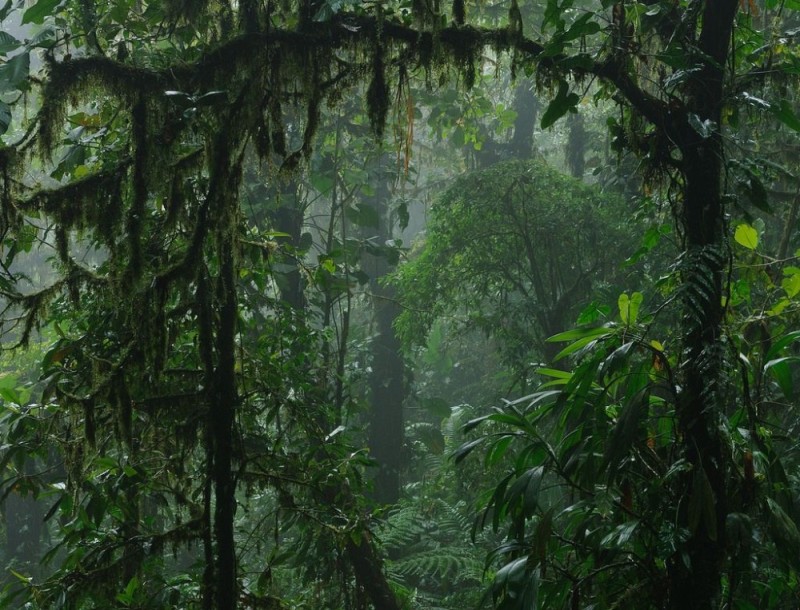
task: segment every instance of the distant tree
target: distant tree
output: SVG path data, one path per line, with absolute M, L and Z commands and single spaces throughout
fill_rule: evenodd
M 495 338 L 505 361 L 524 380 L 536 363 L 551 359 L 558 350 L 546 339 L 568 326 L 595 295 L 624 280 L 618 262 L 635 249 L 637 237 L 631 223 L 620 222 L 630 214 L 622 200 L 558 172 L 539 159 L 528 161 L 508 161 L 460 176 L 436 198 L 432 206 L 428 226 L 419 253 L 396 274 L 405 308 L 397 323 L 407 342 L 423 343 L 436 319 L 445 319 L 453 328 L 478 329 Z

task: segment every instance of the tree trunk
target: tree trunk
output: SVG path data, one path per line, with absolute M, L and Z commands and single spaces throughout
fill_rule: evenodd
M 685 458 L 691 466 L 681 483 L 680 525 L 691 533 L 685 547 L 674 556 L 670 567 L 671 607 L 677 609 L 710 609 L 716 606 L 725 548 L 725 524 L 727 513 L 727 495 L 725 487 L 725 461 L 718 430 L 718 421 L 722 404 L 722 355 L 721 339 L 723 271 L 726 264 L 720 186 L 720 168 L 719 145 L 706 145 L 697 147 L 697 154 L 687 155 L 686 187 L 683 224 L 686 242 L 686 268 L 684 274 L 684 387 L 677 404 L 677 421 Z
M 380 504 L 396 503 L 400 494 L 400 472 L 403 460 L 402 451 L 405 438 L 404 432 L 403 402 L 405 397 L 404 374 L 404 362 L 401 351 L 401 343 L 394 330 L 394 322 L 400 311 L 396 298 L 396 291 L 393 287 L 382 285 L 381 280 L 394 268 L 385 255 L 376 256 L 367 254 L 362 262 L 370 278 L 375 326 L 375 335 L 372 341 L 372 371 L 370 377 L 369 446 L 370 454 L 378 464 L 373 497 Z M 377 242 L 382 246 L 393 237 L 393 228 L 388 207 L 391 197 L 385 171 L 377 171 L 380 181 L 370 204 L 375 210 L 379 219 Z
M 278 206 L 270 215 L 274 229 L 289 235 L 289 243 L 296 251 L 292 258 L 295 268 L 277 279 L 282 300 L 298 312 L 303 312 L 305 307 L 305 297 L 302 274 L 300 270 L 300 259 L 303 255 L 299 253 L 301 241 L 304 213 L 300 207 L 297 196 L 297 184 L 292 179 L 286 184 L 281 184 Z
M 532 87 L 530 79 L 524 78 L 519 78 L 516 85 L 513 108 L 518 113 L 514 123 L 513 137 L 510 146 L 512 155 L 519 159 L 526 159 L 532 157 L 534 145 L 534 133 L 538 111 L 538 101 Z
M 677 422 L 684 456 L 692 467 L 681 480 L 679 524 L 689 532 L 689 539 L 670 561 L 670 606 L 677 610 L 710 610 L 717 607 L 725 549 L 725 530 L 728 502 L 725 484 L 726 461 L 718 426 L 724 398 L 723 387 L 722 304 L 724 276 L 727 254 L 722 188 L 723 141 L 720 133 L 724 70 L 728 54 L 737 0 L 705 3 L 698 47 L 703 54 L 703 67 L 689 83 L 685 122 L 680 128 L 677 139 L 682 155 L 682 168 L 685 185 L 681 221 L 685 242 L 683 287 L 684 301 L 684 326 L 683 389 L 676 405 Z M 698 121 L 709 129 L 705 134 L 689 123 Z
M 218 358 L 215 379 L 215 402 L 211 407 L 211 418 L 214 449 L 214 488 L 215 502 L 214 532 L 217 545 L 216 571 L 217 589 L 217 610 L 236 608 L 236 559 L 234 538 L 235 494 L 235 484 L 232 471 L 232 444 L 237 393 L 235 378 L 235 337 L 237 316 L 236 267 L 234 260 L 235 245 L 233 235 L 226 232 L 219 241 L 219 255 L 221 259 L 219 286 L 220 309 L 216 340 Z M 229 231 L 236 229 L 234 224 Z
M 235 366 L 238 311 L 238 269 L 237 262 L 238 196 L 241 182 L 243 157 L 241 132 L 220 130 L 215 138 L 211 156 L 211 172 L 207 197 L 209 202 L 209 226 L 214 237 L 213 243 L 218 269 L 210 297 L 214 303 L 211 319 L 203 320 L 209 327 L 203 332 L 208 343 L 210 330 L 213 334 L 213 355 L 208 345 L 200 351 L 206 371 L 213 357 L 213 376 L 207 389 L 209 400 L 208 422 L 211 447 L 210 473 L 213 479 L 214 501 L 213 535 L 215 544 L 214 579 L 214 599 L 217 610 L 234 610 L 237 606 L 237 573 L 234 528 L 236 483 L 233 473 L 233 441 L 235 414 L 238 403 Z M 235 117 L 238 108 L 245 107 L 241 100 L 247 99 L 244 92 L 233 112 Z
M 403 405 L 405 392 L 404 383 L 404 366 L 400 342 L 394 330 L 393 324 L 400 311 L 395 298 L 395 288 L 379 285 L 378 281 L 373 280 L 373 308 L 377 331 L 372 343 L 372 371 L 370 380 L 371 400 L 369 445 L 371 455 L 378 463 L 378 472 L 375 479 L 374 500 L 381 504 L 390 504 L 398 501 L 400 493 L 400 475 L 404 437 Z

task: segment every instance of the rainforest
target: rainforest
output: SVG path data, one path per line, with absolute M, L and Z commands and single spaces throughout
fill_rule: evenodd
M 793 0 L 0 0 L 0 608 L 34 610 L 580 610 L 785 610 L 800 603 L 800 312 L 800 2 Z

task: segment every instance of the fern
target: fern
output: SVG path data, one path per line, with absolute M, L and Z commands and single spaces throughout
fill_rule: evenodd
M 387 566 L 389 580 L 399 589 L 412 593 L 411 607 L 432 610 L 436 608 L 462 608 L 465 603 L 474 604 L 482 591 L 483 561 L 485 550 L 472 543 L 469 536 L 472 519 L 465 501 L 459 500 L 451 502 L 443 498 L 421 495 L 407 499 L 388 516 L 379 532 L 380 539 L 389 559 Z
M 458 549 L 440 547 L 435 549 L 425 550 L 393 562 L 390 571 L 390 576 L 397 575 L 403 579 L 411 578 L 423 582 L 432 579 L 446 580 L 450 583 L 471 582 L 480 583 L 483 567 L 483 563 L 474 557 L 466 556 Z

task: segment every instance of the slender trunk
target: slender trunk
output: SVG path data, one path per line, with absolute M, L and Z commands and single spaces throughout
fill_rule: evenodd
M 720 186 L 720 162 L 718 146 L 699 146 L 687 161 L 686 186 L 684 224 L 687 260 L 683 281 L 685 293 L 684 320 L 684 386 L 677 405 L 677 420 L 685 457 L 691 466 L 681 483 L 680 525 L 689 531 L 689 538 L 684 548 L 674 557 L 670 567 L 671 607 L 683 610 L 713 608 L 718 595 L 725 548 L 725 524 L 728 504 L 725 486 L 725 459 L 718 430 L 722 397 L 722 366 L 721 329 L 723 309 L 721 305 L 725 254 Z
M 705 55 L 703 67 L 690 82 L 686 116 L 709 126 L 710 133 L 702 133 L 687 124 L 683 126 L 678 140 L 682 155 L 685 186 L 681 223 L 685 239 L 684 296 L 684 329 L 683 388 L 677 404 L 677 421 L 684 456 L 691 468 L 681 480 L 679 522 L 689 533 L 689 538 L 670 563 L 670 605 L 677 610 L 710 610 L 718 606 L 725 549 L 725 527 L 728 505 L 725 483 L 726 459 L 719 433 L 718 421 L 721 416 L 723 400 L 722 296 L 727 254 L 722 187 L 723 142 L 720 132 L 724 72 L 738 0 L 722 0 L 704 5 L 703 25 L 698 46 Z
M 373 340 L 372 350 L 371 399 L 369 446 L 371 455 L 378 463 L 378 472 L 375 480 L 374 499 L 381 504 L 390 504 L 398 501 L 400 492 L 400 472 L 402 464 L 402 449 L 404 441 L 404 428 L 403 405 L 405 391 L 404 386 L 404 366 L 400 342 L 394 330 L 393 324 L 400 311 L 395 298 L 395 291 L 392 287 L 380 286 L 377 281 L 373 281 L 373 307 L 376 323 L 376 335 Z
M 203 489 L 202 537 L 204 560 L 204 569 L 202 579 L 202 610 L 213 610 L 215 583 L 215 573 L 213 541 L 212 507 L 214 460 L 213 432 L 210 418 L 206 418 L 206 422 L 203 433 L 203 440 L 205 448 L 205 478 Z M 197 279 L 197 312 L 198 320 L 199 352 L 204 372 L 204 383 L 209 397 L 213 396 L 214 380 L 213 336 L 213 319 L 210 283 L 207 269 L 202 266 Z
M 524 78 L 519 78 L 515 90 L 513 107 L 517 114 L 514 124 L 513 136 L 510 144 L 512 156 L 519 159 L 525 159 L 533 156 L 534 142 L 534 134 L 538 111 L 538 101 L 534 92 L 530 79 Z
M 376 552 L 374 544 L 369 536 L 368 530 L 363 530 L 359 542 L 349 541 L 346 549 L 348 557 L 353 568 L 357 583 L 367 594 L 376 610 L 400 610 L 400 606 L 394 593 L 389 585 L 383 572 L 383 563 L 380 555 Z
M 303 312 L 305 308 L 305 297 L 303 285 L 303 278 L 300 268 L 300 249 L 304 214 L 297 197 L 297 185 L 294 181 L 281 185 L 280 192 L 279 207 L 271 213 L 272 224 L 277 231 L 289 234 L 289 243 L 295 250 L 293 262 L 295 268 L 277 279 L 282 300 L 298 312 Z
M 215 402 L 211 407 L 210 415 L 215 452 L 214 459 L 214 483 L 215 507 L 214 530 L 217 547 L 216 576 L 217 580 L 217 610 L 236 608 L 236 559 L 234 539 L 235 485 L 232 468 L 234 421 L 236 406 L 238 400 L 235 376 L 236 334 L 238 305 L 236 280 L 237 272 L 235 257 L 235 237 L 236 223 L 230 219 L 219 232 L 217 253 L 220 258 L 220 273 L 217 287 L 219 307 L 219 318 L 217 322 L 216 345 L 217 358 L 215 376 Z
M 571 114 L 568 120 L 569 131 L 565 154 L 565 160 L 572 176 L 581 179 L 584 177 L 585 169 L 585 157 L 587 141 L 587 134 L 585 129 L 583 116 L 580 114 Z
M 215 238 L 213 245 L 218 271 L 213 286 L 214 315 L 210 323 L 213 330 L 214 367 L 212 385 L 207 389 L 210 400 L 208 418 L 213 456 L 211 468 L 215 501 L 213 527 L 215 550 L 214 574 L 215 580 L 215 604 L 217 610 L 234 610 L 237 606 L 237 573 L 234 528 L 236 483 L 233 472 L 233 441 L 235 414 L 238 402 L 235 367 L 236 361 L 236 338 L 238 315 L 238 272 L 237 259 L 238 195 L 242 176 L 243 150 L 242 133 L 235 130 L 221 130 L 217 135 L 212 150 L 208 197 L 210 213 L 209 222 Z M 235 110 L 246 107 L 247 96 L 243 92 L 236 104 L 232 106 Z
M 395 297 L 397 292 L 392 286 L 383 286 L 381 282 L 393 267 L 385 255 L 364 255 L 363 266 L 371 278 L 370 289 L 373 295 L 373 312 L 376 328 L 371 347 L 372 355 L 372 370 L 370 378 L 369 451 L 378 464 L 373 497 L 380 504 L 396 503 L 400 494 L 400 472 L 402 465 L 402 449 L 404 442 L 404 428 L 403 405 L 405 396 L 404 377 L 404 365 L 400 342 L 394 330 L 394 322 L 400 311 Z M 393 237 L 389 209 L 391 194 L 386 179 L 382 178 L 370 203 L 380 220 L 377 238 L 378 244 L 384 244 Z

